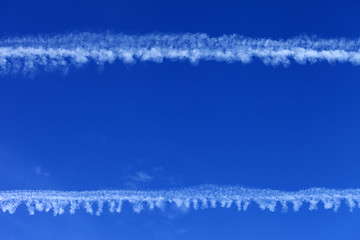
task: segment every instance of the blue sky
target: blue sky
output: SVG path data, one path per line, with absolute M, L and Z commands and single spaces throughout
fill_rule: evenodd
M 324 62 L 302 65 L 293 62 L 288 66 L 268 66 L 255 59 L 251 64 L 202 61 L 195 65 L 186 61 L 142 62 L 127 64 L 117 61 L 102 68 L 92 62 L 79 68 L 71 67 L 68 73 L 40 71 L 30 76 L 18 74 L 0 76 L 0 190 L 30 189 L 85 190 L 134 188 L 149 189 L 190 186 L 209 183 L 291 191 L 313 187 L 340 188 L 359 188 L 360 100 L 360 67 L 349 63 L 331 64 Z M 87 31 L 108 31 L 138 35 L 156 32 L 171 33 L 205 33 L 213 37 L 235 33 L 254 38 L 290 38 L 305 34 L 328 38 L 347 38 L 354 39 L 359 37 L 360 3 L 356 1 L 112 1 L 31 1 L 1 0 L 0 5 L 0 37 L 8 37 L 43 34 L 57 34 Z M 15 214 L 0 213 L 0 239 L 211 239 L 358 239 L 360 235 L 358 220 L 359 209 L 349 212 L 344 204 L 336 214 L 331 210 L 308 211 L 305 207 L 298 212 L 262 211 L 252 204 L 247 211 L 238 213 L 236 209 L 182 210 L 170 207 L 165 210 L 145 211 L 137 215 L 127 206 L 121 214 L 111 214 L 106 211 L 99 217 L 89 215 L 82 211 L 74 215 L 66 214 L 55 217 L 47 213 L 40 213 L 30 216 L 23 205 Z

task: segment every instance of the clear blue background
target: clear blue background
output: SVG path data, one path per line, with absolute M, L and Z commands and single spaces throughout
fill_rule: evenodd
M 188 186 L 207 183 L 222 184 L 238 184 L 249 187 L 295 190 L 312 187 L 359 188 L 360 146 L 360 67 L 347 64 L 332 64 L 323 63 L 270 67 L 255 60 L 251 65 L 202 62 L 195 66 L 187 62 L 141 63 L 127 65 L 117 62 L 102 69 L 93 63 L 79 69 L 73 69 L 66 75 L 59 73 L 38 73 L 35 77 L 17 76 L 0 76 L 0 189 L 54 189 L 69 190 L 139 188 L 144 189 Z M 76 31 L 111 31 L 131 34 L 201 32 L 214 36 L 236 33 L 251 37 L 287 38 L 305 34 L 329 38 L 334 37 L 356 38 L 360 36 L 360 3 L 356 1 L 267 1 L 263 0 L 241 1 L 109 1 L 30 1 L 0 0 L 0 37 L 44 33 L 66 33 Z M 87 215 L 83 210 L 74 215 L 67 214 L 55 217 L 41 212 L 30 217 L 23 206 L 13 215 L 0 213 L 0 239 L 278 239 L 360 239 L 359 208 L 351 214 L 343 204 L 338 213 L 321 209 L 311 212 L 304 208 L 296 213 L 289 213 L 261 211 L 254 205 L 246 212 L 238 213 L 236 209 L 214 209 L 185 212 L 170 208 L 163 212 L 158 210 L 135 214 L 126 206 L 122 214 L 111 214 L 106 211 L 101 217 Z

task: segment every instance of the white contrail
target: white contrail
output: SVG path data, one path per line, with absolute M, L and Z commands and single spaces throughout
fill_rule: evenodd
M 80 66 L 90 61 L 100 64 L 109 63 L 119 60 L 125 63 L 132 63 L 138 61 L 148 61 L 161 62 L 166 59 L 174 61 L 185 60 L 195 63 L 202 60 L 211 61 L 233 62 L 250 63 L 255 57 L 266 64 L 276 65 L 280 64 L 288 65 L 292 60 L 301 64 L 325 61 L 330 63 L 347 62 L 356 65 L 360 65 L 360 39 L 325 39 L 305 37 L 276 40 L 261 38 L 247 38 L 236 34 L 217 37 L 210 37 L 205 34 L 162 34 L 130 35 L 107 33 L 75 33 L 62 35 L 46 35 L 34 37 L 17 37 L 0 40 L 0 73 L 4 74 L 22 72 L 30 72 L 41 69 L 47 71 L 59 69 L 65 70 L 72 66 Z
M 262 210 L 267 209 L 274 212 L 278 204 L 283 210 L 287 210 L 289 206 L 292 206 L 294 211 L 298 211 L 303 204 L 308 204 L 310 210 L 315 210 L 320 202 L 326 210 L 332 208 L 336 211 L 343 202 L 347 203 L 351 212 L 356 207 L 360 208 L 360 189 L 349 189 L 341 190 L 318 188 L 313 188 L 305 190 L 291 192 L 267 189 L 252 189 L 235 186 L 201 185 L 193 187 L 179 189 L 161 190 L 146 190 L 142 191 L 134 190 L 111 190 L 89 191 L 61 191 L 39 190 L 27 190 L 5 191 L 0 191 L 0 208 L 4 212 L 14 213 L 19 205 L 24 204 L 26 205 L 30 214 L 34 214 L 37 211 L 48 211 L 52 210 L 55 215 L 64 213 L 67 208 L 71 214 L 81 207 L 91 214 L 100 215 L 105 204 L 108 207 L 110 212 L 120 212 L 124 201 L 132 205 L 134 212 L 139 212 L 145 208 L 153 209 L 155 207 L 163 209 L 167 204 L 172 204 L 180 208 L 193 208 L 224 207 L 229 208 L 233 205 L 240 210 L 246 210 L 250 203 L 256 203 Z

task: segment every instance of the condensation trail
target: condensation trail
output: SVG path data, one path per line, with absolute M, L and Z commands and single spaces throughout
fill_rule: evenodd
M 89 191 L 61 191 L 39 190 L 26 190 L 4 191 L 0 191 L 0 208 L 4 212 L 14 213 L 19 205 L 25 204 L 28 210 L 31 215 L 38 211 L 48 211 L 52 210 L 55 215 L 64 213 L 67 208 L 72 215 L 78 208 L 84 208 L 88 213 L 99 215 L 103 212 L 103 206 L 107 206 L 110 212 L 120 212 L 124 201 L 133 206 L 133 211 L 139 213 L 145 208 L 152 209 L 156 207 L 162 209 L 171 204 L 179 208 L 188 208 L 199 209 L 221 207 L 229 208 L 234 205 L 239 210 L 246 210 L 250 203 L 255 203 L 263 210 L 267 209 L 271 211 L 275 211 L 277 207 L 286 211 L 291 205 L 294 211 L 298 211 L 303 204 L 307 204 L 310 210 L 316 209 L 321 202 L 325 209 L 334 209 L 336 212 L 342 203 L 346 203 L 351 211 L 356 207 L 360 208 L 360 189 L 349 189 L 341 190 L 318 188 L 313 188 L 305 190 L 291 192 L 267 189 L 252 189 L 235 186 L 202 185 L 193 187 L 179 189 L 159 190 L 147 190 L 143 191 L 133 190 L 111 190 Z
M 276 65 L 280 64 L 287 65 L 292 61 L 302 64 L 323 61 L 331 63 L 342 63 L 347 62 L 356 65 L 360 65 L 360 39 L 347 39 L 343 38 L 331 39 L 310 38 L 305 36 L 287 39 L 277 40 L 262 38 L 248 38 L 238 35 L 225 35 L 218 37 L 210 37 L 205 34 L 163 34 L 129 35 L 109 33 L 75 33 L 60 35 L 47 35 L 27 37 L 14 37 L 0 40 L 0 73 L 4 74 L 25 73 L 41 70 L 49 71 L 54 70 L 66 70 L 71 66 L 81 66 L 90 61 L 101 65 L 119 60 L 125 63 L 132 63 L 138 61 L 146 61 L 161 62 L 165 60 L 179 61 L 186 60 L 195 63 L 202 60 L 207 61 L 232 62 L 250 63 L 254 58 L 260 60 L 266 64 Z

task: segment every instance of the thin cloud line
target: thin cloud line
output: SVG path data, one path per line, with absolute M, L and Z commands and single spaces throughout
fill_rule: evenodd
M 48 212 L 52 210 L 54 215 L 63 214 L 67 208 L 72 215 L 77 209 L 83 208 L 89 213 L 99 215 L 102 213 L 104 205 L 108 207 L 110 212 L 121 212 L 123 203 L 126 202 L 132 205 L 133 211 L 139 213 L 145 208 L 151 209 L 156 208 L 164 209 L 169 203 L 179 208 L 192 209 L 200 209 L 221 207 L 228 208 L 235 206 L 239 210 L 246 210 L 251 203 L 255 203 L 263 210 L 267 209 L 273 212 L 279 207 L 286 212 L 291 205 L 294 211 L 298 211 L 303 204 L 308 204 L 309 210 L 315 210 L 321 202 L 325 209 L 332 209 L 336 212 L 342 203 L 346 203 L 351 211 L 356 207 L 360 208 L 360 189 L 347 189 L 341 190 L 321 188 L 313 188 L 297 191 L 283 191 L 267 189 L 253 189 L 234 186 L 202 185 L 188 188 L 161 190 L 110 190 L 88 191 L 62 191 L 40 190 L 26 190 L 0 191 L 0 208 L 4 212 L 14 213 L 19 205 L 25 204 L 31 216 L 37 211 L 43 211 Z
M 360 65 L 360 39 L 351 39 L 339 38 L 331 39 L 311 38 L 306 36 L 287 39 L 277 40 L 262 38 L 248 38 L 237 34 L 214 37 L 199 33 L 193 34 L 161 34 L 131 35 L 108 33 L 76 33 L 64 35 L 47 35 L 32 37 L 17 37 L 0 40 L 0 74 L 27 73 L 42 70 L 48 71 L 57 70 L 62 70 L 66 71 L 72 66 L 78 67 L 92 61 L 100 65 L 111 63 L 118 60 L 124 63 L 133 63 L 139 61 L 163 62 L 164 60 L 177 61 L 187 61 L 194 63 L 201 61 L 207 61 L 251 63 L 253 59 L 258 59 L 266 64 L 275 65 L 289 65 L 292 61 L 301 64 L 312 63 L 323 61 L 330 63 L 350 63 L 354 65 Z

